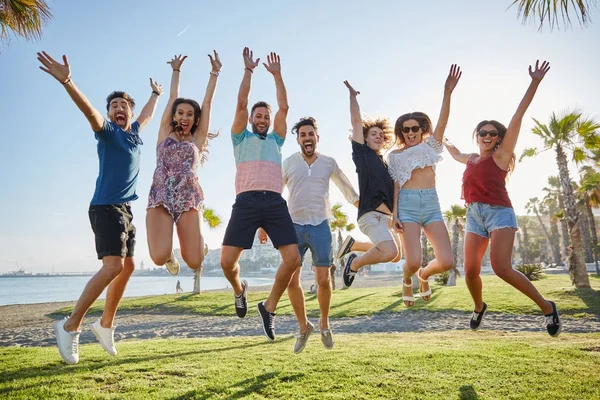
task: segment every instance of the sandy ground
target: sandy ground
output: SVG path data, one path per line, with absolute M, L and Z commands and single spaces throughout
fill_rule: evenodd
M 257 316 L 241 319 L 234 316 L 202 316 L 191 314 L 147 314 L 141 313 L 117 313 L 115 340 L 162 338 L 190 338 L 263 335 L 260 321 Z M 334 333 L 370 333 L 469 330 L 470 313 L 454 311 L 435 312 L 423 311 L 408 311 L 399 313 L 383 313 L 372 316 L 330 319 L 330 323 Z M 53 346 L 55 342 L 52 326 L 57 317 L 48 315 L 61 307 L 72 306 L 75 302 L 61 302 L 23 305 L 0 306 L 0 346 Z M 545 332 L 544 319 L 540 316 L 503 314 L 490 312 L 486 315 L 481 328 L 488 330 Z M 600 332 L 600 317 L 583 319 L 563 318 L 563 332 L 580 333 Z M 358 277 L 353 287 L 399 286 L 401 277 L 397 275 Z M 276 321 L 276 332 L 278 336 L 295 334 L 298 328 L 294 316 L 277 316 Z M 84 320 L 80 343 L 96 342 L 89 329 L 89 325 L 96 317 L 89 317 Z M 265 290 L 265 287 L 257 287 L 252 290 Z M 313 282 L 307 281 L 304 285 L 309 286 Z M 313 320 L 313 324 L 317 325 L 319 321 Z

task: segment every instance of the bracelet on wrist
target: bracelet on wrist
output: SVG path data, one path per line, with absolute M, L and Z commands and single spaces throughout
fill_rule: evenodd
M 159 98 L 161 94 L 158 92 L 158 91 L 154 90 L 153 89 L 152 94 L 156 94 Z
M 65 85 L 71 82 L 71 78 L 69 77 L 68 79 L 63 82 L 60 83 L 64 85 Z
M 251 73 L 253 73 L 253 69 L 251 69 L 247 67 L 245 69 L 249 71 Z
M 173 69 L 173 71 L 181 72 L 180 71 L 180 69 Z
M 210 74 L 215 76 L 218 77 L 219 75 L 219 71 L 211 71 Z

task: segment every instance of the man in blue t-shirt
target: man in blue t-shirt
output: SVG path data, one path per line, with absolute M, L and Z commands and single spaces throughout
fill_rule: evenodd
M 135 122 L 132 121 L 135 102 L 127 93 L 118 91 L 111 93 L 107 99 L 107 120 L 96 110 L 85 96 L 75 85 L 71 78 L 71 72 L 67 57 L 63 55 L 63 63 L 57 61 L 45 52 L 37 53 L 41 69 L 52 76 L 62 84 L 71 98 L 88 120 L 98 142 L 99 173 L 94 194 L 89 209 L 89 219 L 94 233 L 98 259 L 102 259 L 102 268 L 91 278 L 77 302 L 70 316 L 56 323 L 54 327 L 60 355 L 67 364 L 75 364 L 79 361 L 78 346 L 81 323 L 88 310 L 103 291 L 108 287 L 104 312 L 101 317 L 91 325 L 91 330 L 102 346 L 109 354 L 116 355 L 113 323 L 117 308 L 134 268 L 135 227 L 132 223 L 133 218 L 129 202 L 139 198 L 135 192 L 139 171 L 140 146 L 143 144 L 138 134 L 152 118 L 157 104 L 158 98 L 163 92 L 161 85 L 150 80 L 152 94 Z

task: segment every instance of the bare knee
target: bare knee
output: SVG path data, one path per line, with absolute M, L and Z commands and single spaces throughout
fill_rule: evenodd
M 191 270 L 196 270 L 202 267 L 203 260 L 204 258 L 202 252 L 198 252 L 198 254 L 192 254 L 194 255 L 187 254 L 182 252 L 182 257 L 189 268 L 193 269 Z
M 301 288 L 300 281 L 301 269 L 299 268 L 297 272 L 293 275 L 289 283 L 288 284 L 288 289 L 296 289 Z
M 465 278 L 468 280 L 473 280 L 478 278 L 480 274 L 479 268 L 475 265 L 471 265 L 465 264 L 464 268 Z
M 117 277 L 124 270 L 123 259 L 119 258 L 114 259 L 116 260 L 103 260 L 103 266 L 102 268 L 113 278 Z
M 454 264 L 453 259 L 454 258 L 446 256 L 442 256 L 438 258 L 435 259 L 437 260 L 439 265 L 443 268 L 444 271 L 448 271 L 452 268 Z
M 167 263 L 171 257 L 171 252 L 162 252 L 154 251 L 150 250 L 150 257 L 154 263 L 155 264 L 159 266 L 161 266 Z
M 319 288 L 325 288 L 330 286 L 331 284 L 330 274 L 328 273 L 326 274 L 318 274 L 317 277 L 317 284 Z M 325 268 L 328 272 L 329 272 L 329 268 Z
M 122 273 L 124 273 L 130 275 L 134 272 L 135 268 L 135 264 L 132 258 L 129 257 L 124 259 L 126 260 L 124 261 Z

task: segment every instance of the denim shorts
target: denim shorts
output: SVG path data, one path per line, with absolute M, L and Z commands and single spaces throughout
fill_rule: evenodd
M 492 205 L 475 202 L 468 205 L 466 217 L 466 231 L 476 234 L 483 237 L 488 238 L 493 231 L 500 229 L 507 228 L 518 229 L 516 216 L 513 208 L 509 207 Z
M 401 189 L 398 198 L 398 218 L 401 223 L 411 222 L 422 226 L 426 226 L 433 222 L 443 221 L 436 188 L 430 189 Z
M 369 239 L 374 246 L 376 246 L 380 243 L 387 241 L 393 241 L 394 239 L 391 232 L 391 216 L 377 211 L 370 211 L 363 214 L 357 221 L 359 228 Z
M 300 225 L 294 223 L 300 254 L 303 262 L 306 251 L 310 249 L 312 256 L 313 266 L 318 267 L 330 267 L 333 261 L 332 252 L 332 236 L 328 220 L 325 220 L 318 225 Z

